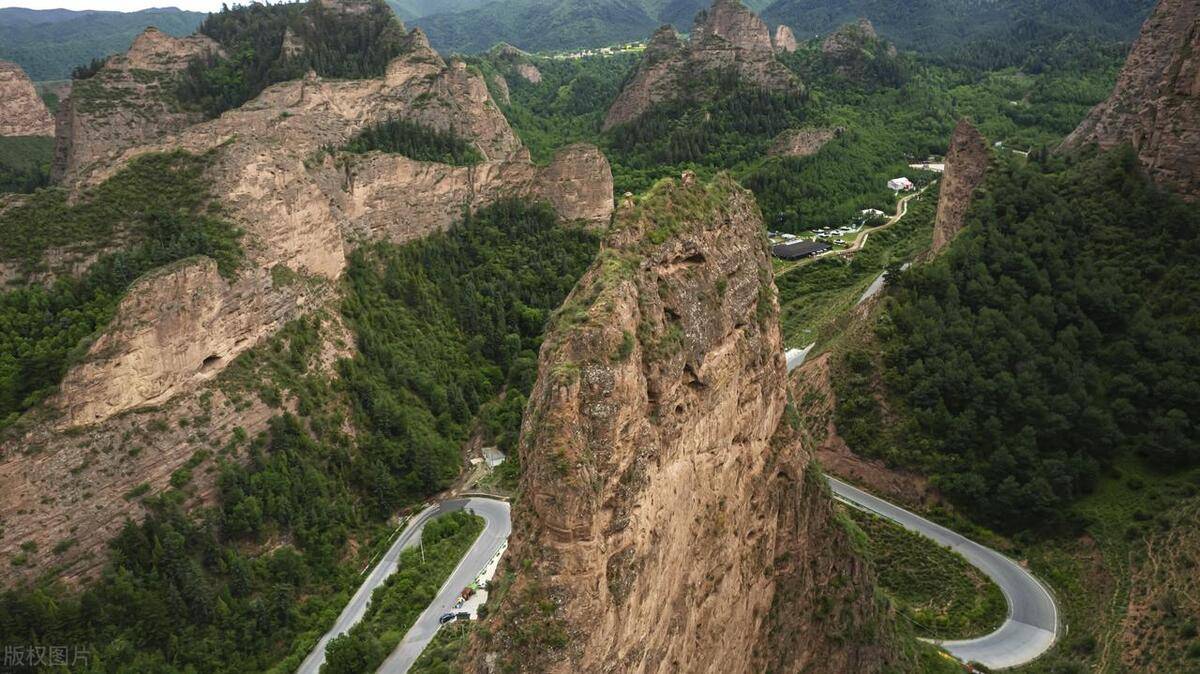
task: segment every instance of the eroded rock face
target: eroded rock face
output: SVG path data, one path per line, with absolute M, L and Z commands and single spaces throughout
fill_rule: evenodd
M 599 257 L 565 302 L 546 337 L 522 431 L 522 498 L 514 507 L 514 531 L 506 558 L 517 575 L 466 655 L 464 671 L 649 672 L 873 671 L 892 657 L 888 630 L 881 625 L 867 567 L 850 553 L 847 534 L 833 522 L 829 497 L 791 425 L 783 421 L 787 397 L 777 301 L 759 212 L 752 195 L 723 176 L 707 187 L 686 173 L 681 184 L 663 185 L 639 203 L 623 206 Z M 838 609 L 821 618 L 817 607 L 827 601 Z
M 91 347 L 83 361 L 69 371 L 62 384 L 58 404 L 65 414 L 65 421 L 71 425 L 96 423 L 131 408 L 162 404 L 185 389 L 208 380 L 221 371 L 231 358 L 276 330 L 310 300 L 302 283 L 283 288 L 274 286 L 268 273 L 248 274 L 232 283 L 221 277 L 213 260 L 202 257 L 159 270 L 134 283 L 119 306 L 113 321 Z
M 175 98 L 174 89 L 177 76 L 194 57 L 220 50 L 216 42 L 201 34 L 179 39 L 153 28 L 148 28 L 133 41 L 127 54 L 111 56 L 93 77 L 73 82 L 70 96 L 61 103 L 56 118 L 56 144 L 52 175 L 55 180 L 71 181 L 92 164 L 134 146 L 151 143 L 200 121 L 204 116 L 200 113 L 181 110 Z
M 0 136 L 54 136 L 54 123 L 49 111 L 39 96 L 32 82 L 18 64 L 6 61 L 0 61 Z
M 563 219 L 584 221 L 597 226 L 607 224 L 612 208 L 612 175 L 608 160 L 592 145 L 580 144 L 563 148 L 548 167 L 536 167 L 524 154 L 509 160 L 459 167 L 411 160 L 397 155 L 374 154 L 352 159 L 350 179 L 335 186 L 348 240 L 379 239 L 400 242 L 419 238 L 448 227 L 461 217 L 463 206 L 477 208 L 505 197 L 523 196 L 549 201 Z
M 1160 0 L 1134 45 L 1109 99 L 1095 107 L 1084 121 L 1064 142 L 1064 148 L 1073 149 L 1092 144 L 1106 150 L 1127 143 L 1133 146 L 1141 163 L 1153 179 L 1192 201 L 1200 199 L 1200 47 L 1200 4 L 1194 0 Z
M 275 85 L 242 107 L 163 139 L 162 144 L 127 150 L 116 160 L 80 177 L 83 187 L 100 182 L 133 157 L 146 151 L 183 149 L 196 154 L 214 153 L 207 175 L 229 218 L 243 231 L 248 260 L 238 278 L 230 282 L 190 272 L 185 277 L 203 291 L 206 304 L 184 307 L 195 320 L 213 322 L 204 328 L 178 323 L 189 344 L 162 333 L 128 332 L 119 321 L 93 348 L 86 363 L 71 370 L 62 387 L 61 403 L 67 424 L 98 423 L 125 410 L 156 404 L 220 371 L 236 356 L 304 310 L 302 299 L 272 284 L 269 271 L 280 265 L 303 276 L 331 280 L 342 274 L 348 249 L 368 240 L 408 241 L 448 227 L 461 216 L 464 204 L 476 208 L 503 197 L 526 195 L 549 200 L 564 218 L 605 225 L 612 210 L 612 177 L 608 163 L 594 146 L 567 147 L 549 167 L 535 167 L 488 92 L 483 77 L 457 60 L 447 64 L 414 32 L 414 50 L 392 62 L 383 78 L 357 81 L 325 81 L 311 74 L 306 79 Z M 457 167 L 378 153 L 334 157 L 322 148 L 341 146 L 368 125 L 399 116 L 438 129 L 453 129 L 473 141 L 487 160 L 478 166 Z M 133 322 L 155 320 L 143 311 L 160 303 L 154 288 L 135 286 L 117 318 L 128 315 Z M 210 356 L 218 356 L 203 369 L 200 363 Z
M 768 155 L 775 156 L 806 157 L 815 154 L 828 142 L 841 135 L 845 131 L 840 127 L 835 128 L 822 128 L 790 129 L 783 132 L 776 138 L 768 151 Z
M 633 78 L 620 93 L 608 112 L 604 124 L 605 129 L 633 121 L 657 104 L 697 95 L 695 81 L 716 72 L 735 71 L 740 79 L 764 88 L 780 91 L 800 90 L 801 85 L 788 68 L 776 60 L 769 30 L 764 22 L 736 0 L 716 0 L 711 8 L 699 14 L 689 42 L 683 45 L 672 27 L 664 26 L 653 35 Z
M 774 48 L 778 51 L 789 53 L 795 52 L 798 46 L 797 42 L 792 30 L 787 25 L 779 25 L 776 30 L 773 40 Z
M 990 161 L 990 150 L 985 139 L 969 121 L 964 119 L 959 121 L 952 135 L 946 161 L 945 171 L 940 183 L 939 203 L 934 228 L 931 252 L 935 254 L 943 250 L 964 227 L 967 212 L 972 202 L 974 191 L 983 184 Z

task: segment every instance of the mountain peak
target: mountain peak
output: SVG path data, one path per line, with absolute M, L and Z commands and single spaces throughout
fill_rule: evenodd
M 772 51 L 772 46 L 770 33 L 766 23 L 738 0 L 715 0 L 709 9 L 698 13 L 692 36 L 693 42 L 702 41 L 709 36 L 716 36 L 722 38 L 738 48 L 755 51 Z

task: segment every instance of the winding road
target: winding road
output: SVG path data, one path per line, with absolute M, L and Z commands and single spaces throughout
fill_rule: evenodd
M 1008 604 L 1008 616 L 999 629 L 979 638 L 964 640 L 932 641 L 963 662 L 974 662 L 993 669 L 1013 667 L 1032 661 L 1047 651 L 1058 638 L 1059 624 L 1057 604 L 1045 586 L 1023 567 L 1000 553 L 972 541 L 953 531 L 832 477 L 826 476 L 835 498 L 855 507 L 874 513 L 933 540 L 957 552 L 994 582 L 1000 589 Z M 789 358 L 788 373 L 795 369 Z
M 835 498 L 890 520 L 954 550 L 996 583 L 1004 595 L 1008 605 L 1008 616 L 1000 628 L 989 634 L 972 640 L 932 641 L 964 662 L 975 662 L 993 669 L 1013 667 L 1032 661 L 1051 647 L 1057 638 L 1059 627 L 1057 605 L 1047 589 L 1030 573 L 1008 557 L 915 514 L 877 498 L 835 478 L 827 477 Z
M 507 539 L 511 529 L 508 503 L 488 498 L 465 498 L 445 501 L 425 509 L 411 520 L 367 577 L 339 616 L 332 629 L 323 636 L 297 670 L 298 674 L 317 674 L 325 660 L 325 648 L 332 639 L 348 631 L 364 617 L 373 592 L 396 570 L 401 552 L 419 543 L 424 526 L 437 516 L 466 509 L 485 519 L 485 528 L 438 593 L 437 599 L 421 615 L 380 671 L 405 672 L 438 629 L 437 620 L 445 610 L 434 610 L 439 607 L 452 605 L 463 587 L 470 583 Z M 398 657 L 415 649 L 411 658 Z M 388 668 L 391 663 L 402 668 Z

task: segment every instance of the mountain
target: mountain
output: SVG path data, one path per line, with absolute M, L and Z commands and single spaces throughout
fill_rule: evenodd
M 500 42 L 506 42 L 526 51 L 560 50 L 605 46 L 623 42 L 645 40 L 662 24 L 671 24 L 681 30 L 689 30 L 694 16 L 709 4 L 709 0 L 495 0 L 471 10 L 441 12 L 420 18 L 414 22 L 428 33 L 432 44 L 441 51 L 471 53 L 484 51 Z M 764 0 L 755 0 L 746 4 L 756 11 L 764 5 Z
M 265 433 L 275 413 L 236 391 L 255 368 L 255 353 L 302 323 L 328 328 L 306 339 L 329 358 L 308 372 L 324 381 L 338 377 L 333 364 L 354 348 L 341 318 L 340 278 L 353 263 L 355 248 L 423 240 L 500 201 L 508 205 L 494 217 L 527 219 L 514 200 L 541 202 L 536 220 L 549 230 L 586 232 L 586 227 L 557 228 L 555 222 L 606 223 L 613 207 L 611 170 L 595 146 L 563 147 L 547 165 L 536 166 L 493 100 L 481 75 L 459 60 L 443 60 L 415 29 L 376 76 L 326 79 L 315 73 L 268 87 L 246 104 L 213 119 L 181 109 L 173 96 L 182 66 L 220 46 L 206 35 L 178 39 L 151 28 L 79 85 L 60 109 L 61 185 L 29 195 L 5 196 L 0 228 L 15 243 L 0 248 L 0 279 L 13 286 L 0 305 L 0 476 L 23 483 L 0 499 L 5 528 L 0 554 L 8 558 L 27 548 L 42 550 L 0 570 L 8 583 L 55 566 L 73 578 L 92 578 L 108 559 L 108 544 L 129 519 L 139 523 L 148 513 L 138 496 L 184 484 L 171 474 L 206 461 L 209 440 Z M 385 413 L 402 413 L 410 431 L 418 415 L 430 414 L 419 452 L 452 446 L 450 439 L 432 441 L 430 433 L 454 436 L 443 410 L 415 412 L 419 398 L 409 391 Z M 456 414 L 469 416 L 499 385 L 463 367 L 463 384 L 453 384 Z M 330 32 L 318 45 L 324 54 L 347 52 L 368 29 Z M 414 485 L 397 477 L 393 488 L 373 493 L 387 513 Z M 322 9 L 368 20 L 362 0 L 323 3 Z M 196 477 L 196 503 L 215 498 L 217 470 Z M 72 458 L 81 436 L 89 446 L 122 447 L 79 464 Z M 362 444 L 375 462 L 400 449 L 391 439 Z M 89 495 L 83 511 L 70 507 L 80 494 L 62 486 L 66 475 Z M 208 418 L 176 425 L 174 420 L 208 408 Z M 131 424 L 148 430 L 130 453 Z M 36 471 L 28 463 L 51 459 L 57 468 Z M 458 454 L 436 459 L 454 472 Z M 526 293 L 523 313 L 540 301 Z M 371 478 L 392 480 L 386 468 Z M 43 318 L 25 321 L 29 309 Z M 468 404 L 460 386 L 472 388 Z
M 997 0 L 986 2 L 970 0 L 912 0 L 900 3 L 889 0 L 777 0 L 762 11 L 763 18 L 773 25 L 788 24 L 801 39 L 829 33 L 841 25 L 863 18 L 868 19 L 882 35 L 902 48 L 928 53 L 944 53 L 959 46 L 985 40 L 1019 40 L 1023 46 L 1052 34 L 1074 33 L 1110 40 L 1130 40 L 1153 5 L 1153 0 L 1068 0 L 1061 2 L 1046 0 Z
M 205 13 L 185 11 L 174 8 L 153 8 L 134 12 L 47 10 L 34 10 L 19 8 L 2 8 L 0 12 L 0 58 L 16 62 L 36 81 L 68 79 L 73 68 L 99 58 L 125 50 L 133 39 L 148 26 L 153 26 L 170 35 L 181 36 L 192 33 L 204 18 Z
M 657 19 L 648 14 L 639 0 L 498 0 L 469 11 L 426 16 L 413 22 L 428 33 L 432 44 L 440 51 L 470 53 L 484 51 L 499 42 L 507 42 L 525 51 L 559 50 L 598 46 L 643 39 L 658 25 Z
M 852 532 L 839 523 L 806 439 L 793 427 L 771 260 L 762 241 L 763 224 L 753 196 L 724 174 L 705 185 L 690 171 L 620 205 L 601 253 L 552 319 L 542 351 L 519 442 L 523 471 L 510 544 L 497 580 L 499 599 L 475 634 L 461 671 L 609 672 L 614 662 L 629 672 L 870 672 L 900 664 L 887 604 L 875 600 L 872 572 L 853 551 Z
M 657 105 L 683 99 L 700 100 L 720 95 L 728 89 L 730 76 L 739 83 L 769 91 L 793 93 L 802 91 L 801 84 L 787 67 L 776 59 L 776 51 L 766 24 L 737 0 L 714 0 L 713 5 L 697 14 L 690 38 L 685 44 L 672 27 L 665 26 L 657 31 L 648 44 L 637 69 L 610 108 L 603 123 L 605 129 L 632 122 Z
M 488 2 L 488 0 L 388 0 L 388 4 L 400 19 L 407 21 L 435 14 L 463 12 L 474 9 Z
M 1120 75 L 1111 97 L 1096 107 L 1064 143 L 1064 148 L 1077 149 L 1091 144 L 1108 149 L 1130 143 L 1144 167 L 1156 181 L 1168 186 L 1190 200 L 1200 200 L 1200 63 L 1195 55 L 1200 52 L 1200 4 L 1191 0 L 1162 0 L 1147 21 Z

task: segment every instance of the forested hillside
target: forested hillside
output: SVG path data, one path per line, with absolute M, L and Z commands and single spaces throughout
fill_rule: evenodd
M 886 418 L 871 389 L 872 358 L 852 352 L 845 360 L 850 376 L 840 394 L 839 427 L 856 451 L 927 471 L 952 500 L 991 524 L 1008 529 L 1061 522 L 1065 505 L 1090 492 L 1116 459 L 1135 455 L 1162 469 L 1181 468 L 1200 462 L 1196 381 L 1200 381 L 1200 276 L 1193 261 L 1200 252 L 1200 218 L 1192 208 L 1152 186 L 1140 172 L 1132 153 L 1121 151 L 1069 164 L 1044 156 L 1026 166 L 1015 162 L 996 172 L 970 215 L 967 232 L 943 259 L 900 275 L 877 331 L 883 347 L 882 377 L 893 404 Z
M 311 69 L 323 77 L 358 79 L 381 75 L 391 59 L 408 49 L 407 35 L 391 10 L 382 0 L 366 2 L 366 11 L 350 11 L 316 2 L 271 5 L 253 4 L 233 7 L 211 15 L 200 25 L 199 32 L 217 41 L 225 49 L 226 57 L 213 55 L 194 61 L 185 72 L 178 90 L 178 98 L 184 105 L 197 108 L 212 116 L 241 105 L 272 84 L 301 77 Z M 285 51 L 285 33 L 296 47 Z
M 777 0 L 763 10 L 763 16 L 770 24 L 788 24 L 799 37 L 828 33 L 843 24 L 864 17 L 871 21 L 884 37 L 907 49 L 941 57 L 954 64 L 993 67 L 1022 64 L 1031 52 L 1040 52 L 1066 37 L 1103 42 L 1132 41 L 1154 4 L 1154 0 L 1071 0 L 1067 2 L 1048 2 L 1044 0 L 1000 0 L 996 2 L 917 0 L 901 3 L 884 0 Z
M 179 10 L 173 7 L 149 9 L 134 12 L 50 10 L 33 10 L 16 7 L 0 8 L 0 59 L 15 61 L 36 81 L 67 79 L 74 67 L 108 55 L 126 50 L 135 37 L 148 26 L 154 26 L 169 34 L 180 36 L 191 34 L 205 17 L 204 13 Z

